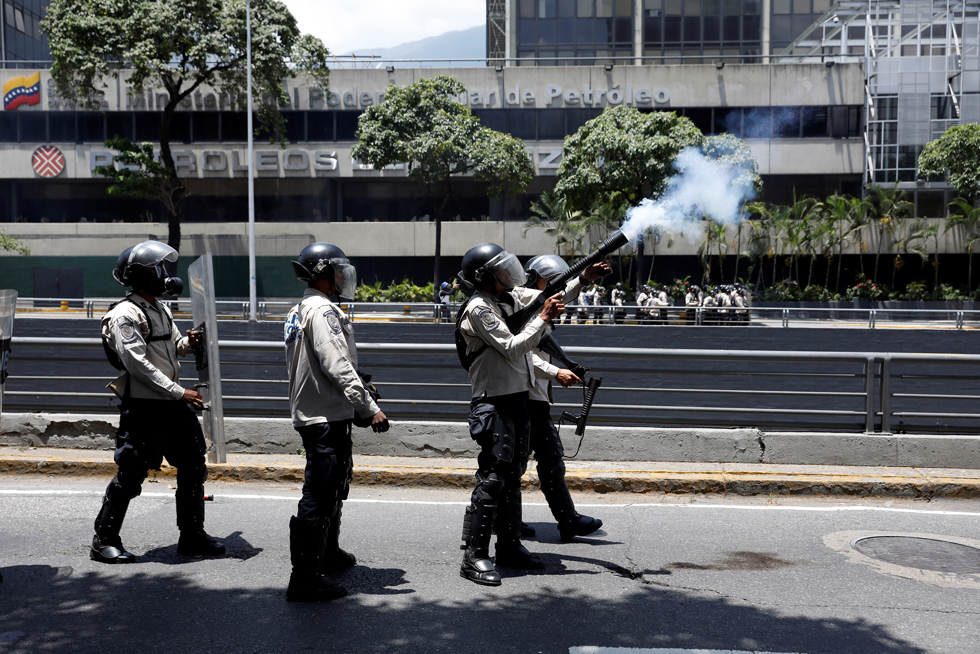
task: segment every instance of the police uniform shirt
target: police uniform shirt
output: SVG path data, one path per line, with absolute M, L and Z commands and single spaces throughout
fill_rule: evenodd
M 120 359 L 125 371 L 107 386 L 121 399 L 127 395 L 133 398 L 163 400 L 181 400 L 185 390 L 178 382 L 180 373 L 179 356 L 185 356 L 191 352 L 187 336 L 182 336 L 174 324 L 171 312 L 165 304 L 158 302 L 150 303 L 137 293 L 130 293 L 125 301 L 120 302 L 105 314 L 101 322 L 102 335 Z M 146 342 L 152 332 L 153 337 L 169 335 L 169 339 Z
M 698 306 L 698 302 L 693 293 L 686 293 L 685 302 L 686 307 L 694 307 Z
M 561 368 L 551 362 L 551 356 L 534 347 L 532 351 L 532 362 L 534 370 L 534 384 L 529 393 L 529 401 L 553 402 L 551 384 L 556 377 Z M 582 287 L 581 278 L 577 277 L 568 282 L 563 293 L 563 303 L 573 304 L 581 292 Z M 536 289 L 521 288 L 517 289 L 519 302 L 525 306 L 536 298 L 542 292 Z M 545 333 L 550 333 L 554 328 L 549 324 L 546 329 Z
M 341 309 L 318 290 L 308 287 L 301 302 L 290 310 L 286 320 L 284 334 L 289 381 L 290 408 L 294 427 L 352 419 L 355 413 L 364 418 L 371 417 L 379 411 L 357 372 L 357 354 L 352 325 Z
M 641 292 L 636 298 L 636 302 L 638 307 L 644 307 L 647 301 L 649 296 L 645 292 Z

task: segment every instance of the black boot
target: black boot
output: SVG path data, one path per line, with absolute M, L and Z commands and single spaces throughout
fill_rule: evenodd
M 562 541 L 571 541 L 577 536 L 583 536 L 591 534 L 600 529 L 603 524 L 601 520 L 582 515 L 576 513 L 569 521 L 563 523 L 559 523 L 558 528 Z
M 520 541 L 502 541 L 498 539 L 496 546 L 494 561 L 499 566 L 523 569 L 541 569 L 545 567 L 544 562 L 539 558 L 530 553 L 523 545 Z
M 323 575 L 347 569 L 356 565 L 356 557 L 339 547 L 339 535 L 343 502 L 339 501 L 335 515 L 328 521 L 324 543 L 323 552 L 319 567 L 319 573 Z
M 314 520 L 292 517 L 290 521 L 290 550 L 292 569 L 286 593 L 287 601 L 300 602 L 328 601 L 348 595 L 344 587 L 331 583 L 317 573 L 326 527 L 323 520 Z
M 94 561 L 110 564 L 124 564 L 133 563 L 137 560 L 134 555 L 125 550 L 119 534 L 130 501 L 114 478 L 107 488 L 103 500 L 103 504 L 95 520 L 95 532 L 90 551 L 90 558 Z
M 473 499 L 465 514 L 461 549 L 465 550 L 460 570 L 460 576 L 480 585 L 493 586 L 501 586 L 501 579 L 489 557 L 489 547 L 492 528 L 497 508 L 496 504 L 490 497 L 483 497 L 475 491 Z
M 522 521 L 520 528 L 521 538 L 528 538 L 536 536 L 536 530 L 525 522 Z
M 177 549 L 179 554 L 194 556 L 219 556 L 226 553 L 226 549 L 223 544 L 207 534 L 204 529 L 205 504 L 203 487 L 189 490 L 183 489 L 178 486 L 176 497 L 177 526 L 180 531 Z

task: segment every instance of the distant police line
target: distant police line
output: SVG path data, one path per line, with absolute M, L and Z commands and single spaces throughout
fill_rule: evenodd
M 315 171 L 327 173 L 339 171 L 340 156 L 336 150 L 325 150 L 309 151 L 297 149 L 254 151 L 256 173 Z M 210 150 L 202 151 L 199 155 L 189 150 L 174 150 L 172 154 L 178 173 L 197 174 L 198 170 L 215 173 L 228 172 L 234 173 L 247 171 L 247 154 L 239 151 Z M 526 148 L 539 170 L 557 170 L 562 159 L 562 148 Z M 90 171 L 94 174 L 97 167 L 114 165 L 118 168 L 137 170 L 137 166 L 129 166 L 115 162 L 113 153 L 108 151 L 89 151 Z M 375 171 L 374 167 L 351 158 L 351 171 Z M 406 171 L 406 164 L 394 164 L 383 169 L 386 171 Z M 160 152 L 155 150 L 155 159 L 159 160 Z

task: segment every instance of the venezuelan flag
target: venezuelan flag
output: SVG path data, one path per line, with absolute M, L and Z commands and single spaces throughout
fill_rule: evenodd
M 13 110 L 23 104 L 34 105 L 40 103 L 40 73 L 38 72 L 28 77 L 18 77 L 10 80 L 3 85 L 3 98 L 4 110 Z

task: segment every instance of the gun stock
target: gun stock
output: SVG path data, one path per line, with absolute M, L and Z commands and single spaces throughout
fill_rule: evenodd
M 581 413 L 577 416 L 568 412 L 563 412 L 562 417 L 567 419 L 576 421 L 576 426 L 575 435 L 580 437 L 584 436 L 585 431 L 589 415 L 597 392 L 602 382 L 602 377 L 589 379 L 587 383 L 587 389 Z

